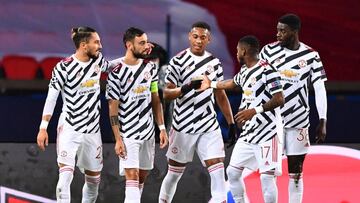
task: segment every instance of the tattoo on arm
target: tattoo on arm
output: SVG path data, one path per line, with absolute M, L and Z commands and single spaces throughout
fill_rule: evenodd
M 276 93 L 270 100 L 263 105 L 264 112 L 265 111 L 270 111 L 284 104 L 284 101 L 283 94 L 281 91 L 280 93 Z
M 110 116 L 110 120 L 111 126 L 119 125 L 119 121 L 118 116 Z

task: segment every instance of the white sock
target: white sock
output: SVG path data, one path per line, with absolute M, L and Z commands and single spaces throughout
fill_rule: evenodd
M 74 169 L 72 166 L 64 166 L 60 168 L 59 169 L 59 179 L 57 184 L 56 191 L 57 202 L 60 203 L 70 203 L 71 199 L 70 186 L 73 179 L 73 175 Z
M 265 203 L 277 203 L 278 201 L 278 192 L 276 182 L 276 177 L 273 175 L 265 174 L 261 174 L 260 177 L 262 189 L 264 200 Z
M 289 196 L 289 202 L 294 203 L 300 203 L 302 202 L 303 192 L 303 182 L 302 173 L 290 173 L 289 176 L 289 184 L 288 188 Z
M 124 203 L 140 203 L 140 196 L 139 185 L 139 181 L 135 180 L 126 180 L 125 197 Z
M 168 171 L 162 183 L 159 196 L 159 203 L 171 203 L 176 190 L 177 184 L 181 177 L 185 169 L 185 167 L 179 167 L 168 165 Z
M 82 203 L 95 203 L 98 195 L 98 190 L 101 178 L 100 175 L 94 176 L 86 175 L 85 173 L 85 181 L 82 192 Z
M 224 165 L 221 161 L 220 163 L 215 164 L 208 167 L 208 171 L 211 179 L 211 188 L 212 202 L 220 203 L 221 202 L 226 202 L 227 198 L 227 192 L 225 186 L 225 182 Z
M 227 168 L 227 173 L 229 184 L 230 190 L 231 192 L 235 203 L 245 203 L 245 185 L 242 177 L 243 167 L 237 167 L 229 165 Z
M 144 183 L 139 183 L 139 188 L 140 196 L 141 196 L 143 191 L 144 185 Z

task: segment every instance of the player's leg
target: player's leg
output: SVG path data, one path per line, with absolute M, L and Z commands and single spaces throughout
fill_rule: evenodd
M 63 123 L 62 116 L 60 116 L 58 127 L 57 142 L 57 161 L 59 168 L 59 177 L 56 188 L 56 194 L 57 202 L 62 203 L 68 203 L 71 201 L 71 197 L 70 186 L 73 179 L 76 152 L 79 147 L 78 141 L 79 137 L 75 132 L 68 128 Z
M 103 166 L 102 143 L 101 136 L 100 132 L 95 134 L 83 134 L 84 138 L 78 151 L 78 160 L 77 165 L 81 171 L 85 174 L 85 180 L 82 191 L 82 203 L 95 203 L 97 199 L 99 187 L 101 179 L 101 171 Z
M 139 187 L 140 197 L 141 197 L 143 190 L 146 179 L 149 173 L 149 171 L 147 170 L 139 170 Z
M 152 170 L 154 166 L 155 146 L 155 139 L 149 139 L 151 140 L 146 140 L 142 141 L 142 142 L 139 153 L 139 187 L 140 197 L 141 197 L 145 182 L 150 170 Z
M 224 149 L 224 145 L 220 129 L 211 132 L 202 134 L 199 139 L 196 149 L 200 159 L 204 161 L 210 176 L 211 182 L 211 195 L 212 197 L 211 202 L 226 202 L 227 196 L 227 192 L 225 186 L 225 178 L 224 163 L 223 163 L 225 155 Z
M 176 190 L 178 182 L 180 179 L 185 169 L 186 163 L 192 161 L 193 156 L 195 149 L 195 144 L 198 138 L 198 136 L 193 135 L 189 135 L 174 131 L 175 130 L 171 129 L 169 135 L 170 135 L 169 144 L 168 150 L 166 155 L 168 159 L 168 170 L 166 175 L 162 183 L 159 196 L 159 203 L 171 203 Z
M 275 174 L 273 170 L 265 172 L 264 172 L 260 174 L 260 177 L 262 190 L 264 201 L 266 203 L 277 203 L 278 201 L 278 191 L 276 183 L 276 178 Z
M 99 186 L 100 185 L 101 177 L 101 172 L 99 171 L 93 171 L 85 170 L 85 182 L 82 191 L 82 203 L 95 203 L 97 199 Z
M 120 158 L 120 160 L 119 164 L 124 168 L 125 174 L 126 183 L 125 186 L 125 198 L 124 203 L 140 203 L 139 177 L 139 153 L 141 145 L 141 141 L 131 139 L 123 138 L 124 143 L 127 151 L 127 157 L 124 159 Z
M 244 167 L 254 171 L 257 170 L 257 161 L 254 154 L 254 150 L 251 144 L 246 143 L 238 140 L 234 147 L 231 157 L 229 165 L 226 170 L 228 178 L 229 183 L 229 187 L 233 197 L 235 203 L 245 203 L 247 198 L 245 186 L 242 175 Z
M 289 182 L 288 190 L 289 196 L 289 202 L 300 203 L 302 202 L 303 192 L 303 164 L 310 145 L 309 140 L 308 129 L 296 129 L 290 128 L 285 130 L 285 143 L 286 153 L 288 160 Z
M 279 141 L 278 137 L 276 136 L 272 138 L 272 139 L 258 145 L 256 145 L 256 158 L 258 162 L 261 183 L 264 200 L 265 203 L 278 203 L 278 191 L 276 183 L 276 176 L 282 175 L 281 161 L 282 163 L 281 157 L 282 153 L 281 148 L 282 150 L 282 145 Z

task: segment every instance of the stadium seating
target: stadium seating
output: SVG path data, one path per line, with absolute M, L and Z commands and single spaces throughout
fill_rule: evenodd
M 39 65 L 35 58 L 27 56 L 9 55 L 5 56 L 4 55 L 2 62 L 6 78 L 6 79 L 15 80 L 31 80 L 36 78 L 37 70 L 38 72 Z
M 48 58 L 44 58 L 40 63 L 40 68 L 42 71 L 44 80 L 45 79 L 50 80 L 51 78 L 52 71 L 56 64 L 64 58 L 58 57 L 46 57 Z

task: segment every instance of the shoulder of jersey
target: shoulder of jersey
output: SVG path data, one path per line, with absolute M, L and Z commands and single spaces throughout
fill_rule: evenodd
M 265 47 L 273 47 L 280 46 L 280 42 L 279 41 L 275 41 L 270 43 L 269 42 L 266 46 L 265 44 Z
M 309 46 L 305 44 L 304 43 L 305 48 L 311 51 L 312 52 L 318 52 L 316 50 Z
M 118 74 L 119 73 L 121 68 L 122 68 L 123 64 L 121 63 L 119 63 L 113 67 L 112 72 Z
M 264 59 L 260 60 L 259 65 L 260 66 L 264 68 L 265 68 L 265 67 L 270 65 L 267 60 L 262 60 Z
M 66 67 L 68 65 L 74 60 L 72 56 L 68 56 L 70 57 L 65 58 L 60 61 L 60 63 L 63 63 Z

